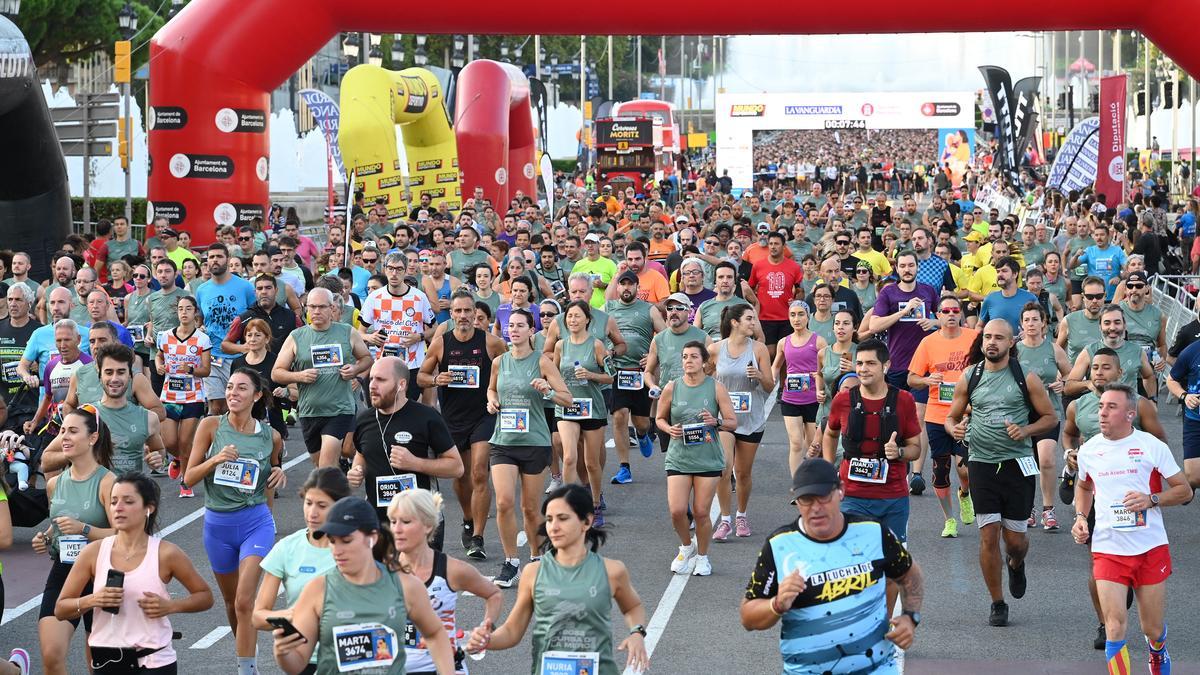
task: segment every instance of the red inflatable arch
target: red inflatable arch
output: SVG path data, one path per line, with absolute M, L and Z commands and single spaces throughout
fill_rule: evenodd
M 262 212 L 268 201 L 269 157 L 269 93 L 339 31 L 426 33 L 593 34 L 599 26 L 589 13 L 568 11 L 547 0 L 534 0 L 517 6 L 492 1 L 466 0 L 457 5 L 393 3 L 364 0 L 196 0 L 159 31 L 151 43 L 149 103 L 151 107 L 149 196 L 155 211 L 192 232 L 194 243 L 212 242 L 214 224 L 247 219 Z M 603 29 L 612 34 L 701 34 L 876 33 L 1123 28 L 1140 30 L 1190 74 L 1200 77 L 1200 52 L 1192 32 L 1200 19 L 1200 3 L 1193 0 L 1151 0 L 1142 4 L 1125 0 L 1059 0 L 1050 7 L 1042 0 L 1011 0 L 991 12 L 977 11 L 957 0 L 914 0 L 900 3 L 870 0 L 859 11 L 803 13 L 778 0 L 760 1 L 736 11 L 714 0 L 702 0 L 686 14 L 667 4 L 617 0 L 605 6 Z
M 528 78 L 515 66 L 488 60 L 478 60 L 469 64 L 462 70 L 458 79 L 454 128 L 458 145 L 460 175 L 464 197 L 473 195 L 476 187 L 482 187 L 485 195 L 502 213 L 517 190 L 528 196 L 536 196 L 535 169 L 535 141 Z

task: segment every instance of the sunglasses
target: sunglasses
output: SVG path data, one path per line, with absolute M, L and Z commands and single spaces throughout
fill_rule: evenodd
M 674 305 L 666 307 L 668 312 L 687 312 L 689 308 L 679 305 Z
M 845 245 L 849 245 L 851 241 L 847 240 L 837 240 L 836 239 L 835 244 L 840 246 Z
M 1145 283 L 1135 283 L 1131 284 L 1127 283 L 1126 285 L 1127 289 L 1140 289 L 1145 288 Z
M 251 241 L 253 237 L 247 236 L 244 237 L 240 236 L 236 239 L 239 241 Z
M 796 499 L 796 502 L 802 506 L 809 507 L 818 503 L 823 504 L 827 504 L 831 502 L 833 498 L 833 491 L 823 496 L 816 496 L 808 495 L 802 496 Z
M 137 279 L 147 279 L 151 277 L 147 274 L 141 273 L 137 273 L 132 275 L 132 278 Z
M 939 310 L 940 313 L 945 314 L 957 314 L 961 313 L 961 308 L 948 307 L 947 308 L 943 308 Z
M 1085 299 L 1090 300 L 1098 300 L 1106 298 L 1104 293 L 1093 293 L 1095 294 L 1084 293 L 1083 295 Z
M 560 315 L 556 312 L 550 311 L 552 312 L 541 312 L 540 315 L 543 319 L 552 319 Z
M 377 262 L 379 258 L 363 258 L 363 262 L 369 264 L 373 264 Z

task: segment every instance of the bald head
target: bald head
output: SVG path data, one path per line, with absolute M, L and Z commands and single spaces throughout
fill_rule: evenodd
M 985 324 L 982 335 L 982 347 L 985 358 L 990 362 L 997 364 L 1006 363 L 1014 344 L 1014 335 L 1012 326 L 1005 319 L 992 319 Z
M 387 356 L 375 361 L 370 370 L 369 393 L 371 404 L 377 411 L 388 413 L 395 412 L 405 401 L 405 393 L 409 377 L 409 370 L 404 360 L 394 356 Z
M 49 295 L 47 302 L 52 321 L 63 319 L 69 317 L 72 300 L 72 296 L 70 290 L 61 286 L 54 289 Z

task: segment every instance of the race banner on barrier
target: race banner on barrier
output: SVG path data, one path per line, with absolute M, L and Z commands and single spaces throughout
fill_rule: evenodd
M 1102 77 L 1100 91 L 1100 119 L 1098 165 L 1095 187 L 1097 194 L 1106 195 L 1106 205 L 1114 206 L 1120 201 L 1124 191 L 1126 167 L 1125 162 L 1125 150 L 1127 75 Z
M 1050 171 L 1046 187 L 1050 189 L 1055 189 L 1065 194 L 1075 190 L 1081 190 L 1096 181 L 1099 144 L 1100 119 L 1096 116 L 1082 121 L 1073 128 L 1060 148 Z

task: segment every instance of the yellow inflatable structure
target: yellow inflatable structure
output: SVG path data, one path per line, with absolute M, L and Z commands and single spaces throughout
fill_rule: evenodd
M 403 218 L 424 194 L 431 197 L 430 210 L 435 209 L 444 201 L 452 213 L 459 210 L 461 198 L 456 138 L 445 105 L 445 93 L 434 74 L 422 68 L 411 68 L 396 72 L 372 65 L 360 65 L 351 69 L 343 79 L 341 90 L 339 142 L 346 170 L 356 174 L 355 189 L 363 192 L 367 205 L 382 197 L 386 200 L 390 219 Z M 400 126 L 406 157 L 406 170 L 402 170 L 396 140 L 396 125 Z

